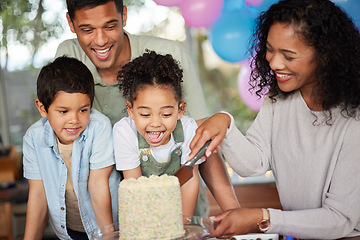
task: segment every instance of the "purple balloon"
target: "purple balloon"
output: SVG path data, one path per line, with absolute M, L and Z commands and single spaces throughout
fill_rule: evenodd
M 224 3 L 224 0 L 182 0 L 179 5 L 180 11 L 185 21 L 185 24 L 190 27 L 207 27 L 212 25 L 217 19 L 221 14 Z
M 259 111 L 261 107 L 263 101 L 267 92 L 263 94 L 262 94 L 260 98 L 257 94 L 256 96 L 256 91 L 260 89 L 256 86 L 253 90 L 249 82 L 250 78 L 251 69 L 250 67 L 249 60 L 245 60 L 240 63 L 241 67 L 241 70 L 238 77 L 238 87 L 240 95 L 244 103 L 250 108 L 255 111 Z
M 180 4 L 180 0 L 154 0 L 155 3 L 159 5 L 170 7 L 174 6 L 178 6 Z

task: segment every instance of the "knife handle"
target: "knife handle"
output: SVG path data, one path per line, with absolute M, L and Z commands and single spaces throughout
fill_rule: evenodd
M 199 151 L 195 156 L 184 164 L 186 166 L 191 166 L 195 165 L 195 164 L 199 159 L 205 155 L 206 150 L 209 145 L 211 141 L 212 140 L 208 140 Z

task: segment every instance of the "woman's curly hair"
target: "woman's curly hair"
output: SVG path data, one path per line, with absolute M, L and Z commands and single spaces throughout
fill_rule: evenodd
M 119 73 L 117 78 L 119 82 L 119 89 L 123 92 L 123 96 L 133 104 L 133 101 L 136 100 L 137 92 L 143 87 L 147 85 L 156 86 L 170 86 L 174 91 L 176 100 L 180 103 L 182 100 L 182 85 L 183 71 L 180 67 L 179 63 L 169 54 L 163 55 L 158 54 L 154 51 L 149 51 L 148 48 L 142 56 L 136 58 L 132 61 L 125 65 Z
M 317 82 L 316 86 L 313 91 L 314 96 L 321 100 L 322 108 L 326 111 L 342 102 L 342 112 L 344 116 L 351 117 L 355 117 L 360 105 L 360 35 L 359 31 L 346 13 L 329 0 L 284 0 L 271 6 L 268 11 L 261 13 L 257 20 L 257 24 L 252 41 L 251 51 L 253 55 L 251 65 L 252 69 L 251 78 L 251 84 L 260 88 L 257 92 L 258 95 L 269 88 L 269 96 L 274 102 L 276 96 L 285 97 L 292 93 L 287 93 L 280 90 L 277 83 L 274 73 L 271 69 L 266 58 L 266 46 L 268 33 L 271 26 L 275 21 L 290 24 L 294 27 L 295 32 L 304 40 L 306 44 L 312 47 L 316 50 L 316 56 L 318 61 L 318 65 L 315 71 Z

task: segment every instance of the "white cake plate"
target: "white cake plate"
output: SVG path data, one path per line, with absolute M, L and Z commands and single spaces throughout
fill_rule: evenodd
M 212 232 L 213 222 L 207 218 L 204 218 L 196 216 L 183 216 L 183 220 L 185 233 L 183 237 L 175 239 L 173 240 L 203 240 L 208 238 Z M 92 240 L 119 240 L 119 235 L 118 224 L 113 224 L 110 226 L 105 226 L 101 228 L 95 230 L 92 234 Z M 113 227 L 114 231 L 102 234 L 104 229 L 108 229 Z

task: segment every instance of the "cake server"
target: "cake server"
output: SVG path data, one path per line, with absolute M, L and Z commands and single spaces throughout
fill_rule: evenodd
M 199 159 L 205 155 L 205 152 L 211 141 L 212 140 L 208 140 L 204 145 L 194 157 L 186 162 L 178 171 L 174 173 L 174 176 L 178 177 L 180 183 L 180 187 L 181 186 L 189 180 L 193 175 L 193 168 L 196 163 Z

